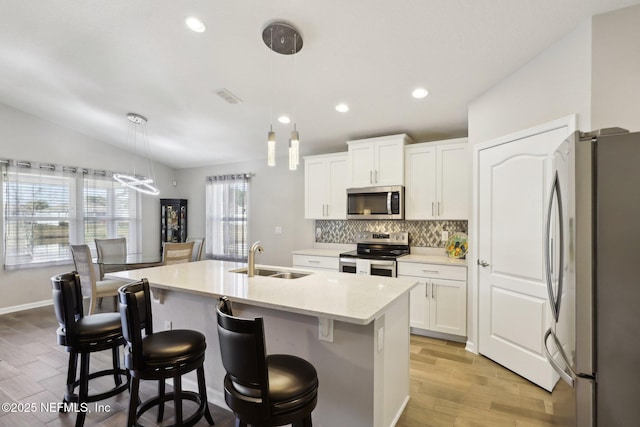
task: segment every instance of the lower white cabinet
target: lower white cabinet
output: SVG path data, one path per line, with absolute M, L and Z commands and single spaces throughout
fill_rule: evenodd
M 466 336 L 466 316 L 467 308 L 466 303 L 467 287 L 465 266 L 453 266 L 433 264 L 398 262 L 398 277 L 414 277 L 419 279 L 419 283 L 410 293 L 410 327 L 428 331 L 432 331 L 461 336 Z
M 326 271 L 339 271 L 339 257 L 294 254 L 292 263 L 293 267 L 303 268 L 307 270 Z

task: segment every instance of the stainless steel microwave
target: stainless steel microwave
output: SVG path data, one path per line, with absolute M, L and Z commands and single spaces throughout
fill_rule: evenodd
M 385 186 L 381 187 L 351 188 L 347 190 L 347 219 L 404 219 L 404 186 Z

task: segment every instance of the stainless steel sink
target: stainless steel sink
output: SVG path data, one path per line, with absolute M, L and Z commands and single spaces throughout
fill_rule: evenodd
M 271 277 L 275 278 L 288 279 L 295 279 L 307 276 L 312 273 L 292 271 L 280 271 L 267 269 L 257 268 L 255 270 L 255 276 Z M 241 269 L 230 270 L 230 272 L 238 273 L 243 274 L 247 274 L 248 268 L 239 268 Z

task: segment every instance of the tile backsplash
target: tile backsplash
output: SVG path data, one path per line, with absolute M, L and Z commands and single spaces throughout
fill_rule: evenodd
M 416 247 L 445 247 L 446 242 L 441 241 L 441 231 L 448 231 L 450 235 L 456 232 L 468 233 L 468 220 L 447 220 L 441 221 L 435 220 L 431 221 L 425 220 L 418 221 L 400 220 L 315 220 L 315 229 L 320 229 L 320 233 L 316 232 L 315 243 L 356 243 L 356 234 L 363 231 L 388 232 L 396 232 L 405 231 L 409 233 L 409 245 Z

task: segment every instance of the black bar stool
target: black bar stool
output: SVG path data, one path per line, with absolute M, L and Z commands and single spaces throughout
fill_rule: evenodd
M 69 410 L 74 403 L 78 405 L 77 410 L 76 427 L 83 426 L 86 415 L 87 403 L 99 401 L 115 395 L 129 388 L 129 380 L 128 371 L 120 368 L 119 346 L 124 345 L 125 341 L 122 332 L 120 317 L 119 313 L 107 313 L 84 316 L 83 307 L 83 299 L 79 275 L 76 272 L 51 277 L 54 307 L 59 326 L 57 330 L 58 344 L 65 346 L 69 356 L 69 361 L 66 388 L 63 401 L 63 410 Z M 89 372 L 90 353 L 112 349 L 113 368 L 91 373 Z M 106 375 L 113 375 L 115 384 L 114 388 L 102 393 L 92 395 L 88 393 L 89 380 Z M 81 358 L 80 376 L 76 381 L 76 377 L 78 354 Z M 75 389 L 79 387 L 79 392 L 75 395 Z M 127 381 L 122 381 L 123 375 Z
M 317 404 L 318 379 L 316 369 L 308 361 L 292 355 L 275 354 L 266 356 L 264 338 L 263 318 L 247 319 L 233 317 L 230 301 L 222 296 L 217 306 L 218 332 L 222 361 L 227 373 L 224 380 L 225 401 L 236 416 L 236 427 L 257 426 L 279 426 L 291 423 L 294 427 L 312 427 L 311 413 Z
M 174 399 L 176 426 L 193 426 L 204 416 L 210 425 L 215 425 L 208 406 L 203 366 L 206 346 L 205 336 L 199 332 L 191 330 L 175 330 L 154 332 L 153 327 L 150 292 L 147 278 L 122 286 L 119 290 L 120 309 L 123 333 L 127 343 L 125 354 L 125 366 L 129 369 L 131 376 L 130 400 L 127 426 L 137 425 L 138 418 L 152 407 L 159 406 L 157 420 L 161 423 L 164 413 L 164 402 Z M 139 404 L 139 385 L 141 380 L 159 380 L 158 396 Z M 198 388 L 200 392 L 182 391 L 181 375 L 197 369 Z M 198 409 L 184 421 L 182 414 L 182 399 L 196 402 Z M 174 392 L 165 394 L 165 381 L 168 377 L 173 379 Z M 141 334 L 144 329 L 145 335 Z

